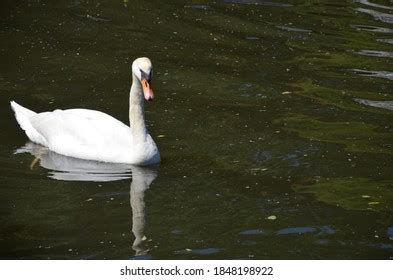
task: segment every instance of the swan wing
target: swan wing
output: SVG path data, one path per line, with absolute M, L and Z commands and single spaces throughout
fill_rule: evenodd
M 45 140 L 45 145 L 51 150 L 64 155 L 91 160 L 95 160 L 117 162 L 124 162 L 124 157 L 125 151 L 131 149 L 132 145 L 132 136 L 130 127 L 121 122 L 109 115 L 95 110 L 79 109 L 71 109 L 67 110 L 56 110 L 52 112 L 46 112 L 37 114 L 31 117 L 31 124 L 34 128 Z

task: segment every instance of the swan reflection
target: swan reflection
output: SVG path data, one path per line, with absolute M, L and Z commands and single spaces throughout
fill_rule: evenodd
M 158 175 L 158 171 L 151 168 L 134 166 L 132 168 L 132 180 L 130 188 L 130 203 L 132 210 L 132 231 L 135 237 L 135 239 L 132 247 L 136 252 L 135 256 L 145 255 L 148 253 L 148 249 L 144 247 L 144 241 L 147 240 L 146 236 L 144 235 L 145 223 L 145 204 L 144 200 L 145 192 Z
M 56 180 L 69 181 L 84 181 L 105 182 L 116 181 L 126 179 L 132 179 L 130 187 L 130 203 L 132 210 L 132 231 L 135 237 L 132 247 L 135 252 L 135 256 L 146 255 L 149 250 L 145 245 L 146 237 L 144 233 L 145 229 L 145 204 L 144 200 L 145 192 L 158 175 L 158 170 L 154 167 L 143 167 L 124 164 L 119 164 L 90 161 L 64 156 L 51 151 L 39 145 L 29 142 L 24 146 L 16 150 L 14 154 L 25 153 L 31 153 L 35 158 L 30 166 L 33 169 L 38 164 L 49 171 L 49 177 Z

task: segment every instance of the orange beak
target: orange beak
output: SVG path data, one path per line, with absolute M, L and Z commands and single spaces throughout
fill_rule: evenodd
M 152 89 L 149 83 L 146 79 L 142 79 L 141 82 L 145 99 L 148 101 L 152 101 L 154 98 L 153 90 Z

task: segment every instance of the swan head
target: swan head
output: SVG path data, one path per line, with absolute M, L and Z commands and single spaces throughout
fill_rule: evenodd
M 151 85 L 151 83 L 153 72 L 152 64 L 149 58 L 143 57 L 134 60 L 132 67 L 133 74 L 137 77 L 142 86 L 144 96 L 147 101 L 152 101 L 154 97 L 153 91 Z

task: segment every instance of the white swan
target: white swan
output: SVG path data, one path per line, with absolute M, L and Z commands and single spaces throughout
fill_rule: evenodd
M 57 110 L 51 112 L 35 113 L 11 100 L 11 106 L 15 113 L 16 118 L 20 126 L 31 141 L 44 146 L 57 153 L 71 157 L 98 161 L 139 165 L 148 165 L 158 163 L 160 159 L 159 151 L 154 141 L 146 129 L 144 115 L 144 98 L 149 101 L 154 97 L 152 89 L 149 84 L 152 76 L 152 64 L 148 58 L 137 58 L 132 65 L 133 80 L 130 92 L 129 117 L 130 121 L 130 127 L 107 114 L 95 110 L 79 109 Z

